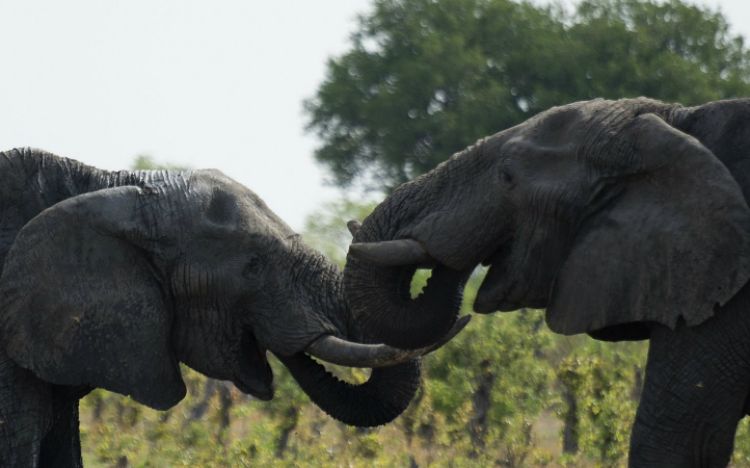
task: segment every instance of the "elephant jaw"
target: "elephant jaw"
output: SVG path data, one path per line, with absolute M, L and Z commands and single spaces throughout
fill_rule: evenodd
M 490 266 L 480 286 L 473 307 L 477 313 L 491 313 L 498 310 L 503 311 L 512 311 L 522 307 L 523 300 L 522 296 L 523 292 L 516 287 L 516 283 L 510 280 L 511 276 L 508 271 L 508 258 L 510 250 L 510 243 L 506 243 L 481 263 L 486 266 Z
M 476 312 L 485 314 L 497 311 L 512 311 L 523 307 L 524 300 L 519 296 L 522 294 L 518 289 L 515 282 L 511 282 L 507 281 L 508 275 L 504 264 L 492 264 L 489 269 L 477 293 L 473 307 Z M 512 294 L 517 291 L 518 293 Z
M 233 383 L 244 393 L 252 395 L 260 400 L 267 401 L 272 399 L 274 395 L 273 380 L 273 374 L 269 364 L 266 358 L 266 350 L 262 349 L 250 330 L 243 332 L 240 355 L 238 361 L 239 364 L 232 376 Z

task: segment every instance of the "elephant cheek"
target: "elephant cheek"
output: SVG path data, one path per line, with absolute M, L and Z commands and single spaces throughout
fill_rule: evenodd
M 493 265 L 489 270 L 477 294 L 474 305 L 475 311 L 479 313 L 490 313 L 496 311 L 514 311 L 524 307 L 537 308 L 543 308 L 547 306 L 550 286 L 554 280 L 549 275 L 522 271 L 517 266 L 511 269 L 517 273 L 512 275 L 508 273 L 509 268 L 504 264 L 500 265 Z

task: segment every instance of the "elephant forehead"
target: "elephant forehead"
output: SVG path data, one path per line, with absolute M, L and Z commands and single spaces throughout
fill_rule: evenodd
M 602 110 L 597 104 L 597 101 L 584 101 L 553 108 L 534 117 L 527 122 L 526 137 L 535 140 L 542 140 L 547 142 L 547 144 L 561 144 L 570 140 L 571 132 L 575 131 L 581 124 L 592 119 L 594 115 Z

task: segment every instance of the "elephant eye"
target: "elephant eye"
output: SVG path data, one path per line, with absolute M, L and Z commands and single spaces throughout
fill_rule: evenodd
M 511 186 L 514 184 L 515 180 L 514 176 L 510 170 L 507 165 L 503 164 L 500 169 L 500 178 L 502 182 L 506 185 Z
M 244 267 L 242 272 L 243 276 L 247 278 L 249 277 L 253 277 L 257 275 L 261 267 L 261 262 L 259 256 L 253 256 L 247 260 Z

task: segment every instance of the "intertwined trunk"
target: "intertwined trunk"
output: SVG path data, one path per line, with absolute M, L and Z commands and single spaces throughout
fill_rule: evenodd
M 347 424 L 363 427 L 378 426 L 391 421 L 405 410 L 414 396 L 420 383 L 419 360 L 414 360 L 395 366 L 373 369 L 368 381 L 357 386 L 340 380 L 325 370 L 323 366 L 302 352 L 289 356 L 278 357 L 312 401 L 330 416 Z M 298 265 L 295 271 L 298 296 L 307 298 L 309 306 L 318 314 L 325 316 L 339 331 L 343 337 L 355 342 L 369 334 L 366 328 L 352 317 L 343 290 L 341 271 L 320 255 L 301 245 L 297 254 Z
M 462 289 L 470 271 L 457 271 L 441 264 L 434 268 L 427 284 L 419 296 L 412 298 L 410 288 L 417 265 L 395 266 L 380 266 L 349 253 L 344 273 L 344 283 L 346 298 L 355 321 L 365 331 L 367 340 L 385 343 L 402 349 L 416 349 L 433 344 L 446 334 L 456 320 L 461 305 Z M 397 200 L 408 199 L 408 188 L 404 188 L 396 201 L 390 201 L 378 207 L 365 221 L 354 237 L 353 242 L 364 243 L 391 240 L 394 234 L 388 226 L 398 224 L 393 217 L 409 217 L 420 208 L 415 203 L 408 207 Z
M 457 319 L 461 304 L 461 289 L 468 274 L 442 266 L 435 268 L 422 293 L 416 298 L 412 298 L 410 292 L 411 280 L 416 268 L 410 267 L 384 267 L 373 265 L 351 256 L 347 261 L 346 279 L 347 297 L 356 321 L 368 334 L 367 338 L 372 341 L 381 342 L 403 349 L 415 349 L 427 346 L 437 341 L 448 332 Z
M 350 251 L 344 273 L 345 290 L 356 321 L 372 334 L 371 338 L 400 348 L 415 349 L 437 342 L 454 324 L 461 305 L 463 287 L 475 265 L 492 254 L 504 225 L 495 219 L 497 210 L 495 204 L 487 206 L 488 193 L 483 187 L 484 177 L 495 178 L 488 165 L 492 162 L 483 155 L 483 144 L 479 143 L 454 156 L 434 170 L 399 187 L 365 219 L 352 242 L 368 245 L 376 253 L 382 242 L 410 240 L 431 260 L 412 265 L 399 263 L 397 258 L 382 258 L 381 267 L 370 259 L 358 258 L 356 250 Z M 436 265 L 427 285 L 419 296 L 411 299 L 410 285 L 415 269 L 426 263 Z M 402 254 L 408 264 L 412 259 Z

